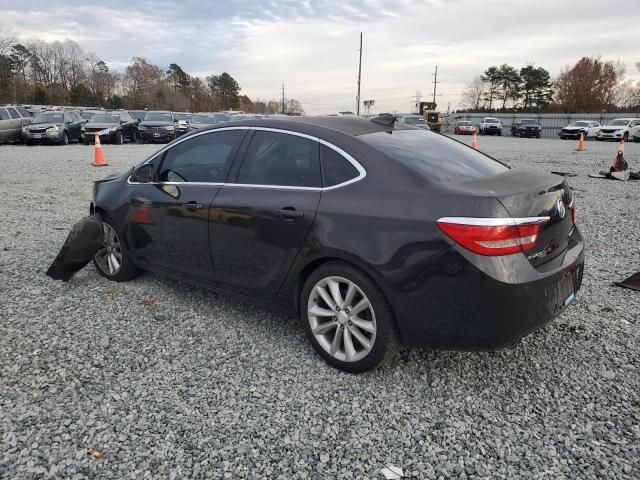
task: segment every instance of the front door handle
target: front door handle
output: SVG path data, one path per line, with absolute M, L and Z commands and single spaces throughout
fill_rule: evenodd
M 277 210 L 277 212 L 281 217 L 286 218 L 303 217 L 305 212 L 296 210 L 292 207 L 285 207 L 285 208 Z
M 203 207 L 203 205 L 194 201 L 192 201 L 182 204 L 182 206 L 190 210 L 202 209 Z

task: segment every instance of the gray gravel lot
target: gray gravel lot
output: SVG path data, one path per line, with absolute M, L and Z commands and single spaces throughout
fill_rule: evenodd
M 640 478 L 640 293 L 610 285 L 640 269 L 640 183 L 587 179 L 587 173 L 608 167 L 617 145 L 587 142 L 587 152 L 575 153 L 575 141 L 479 137 L 480 148 L 518 168 L 573 171 L 580 176 L 568 180 L 577 192 L 578 223 L 586 239 L 588 259 L 583 288 L 574 304 L 546 328 L 532 334 L 514 349 L 487 353 L 434 352 L 405 348 L 390 365 L 369 374 L 353 376 L 329 368 L 313 352 L 296 320 L 148 273 L 124 285 L 109 282 L 88 266 L 66 285 L 43 275 L 75 221 L 87 214 L 93 180 L 132 166 L 157 147 L 145 145 L 103 146 L 109 167 L 91 168 L 92 148 L 74 144 L 66 147 L 0 146 L 0 478 L 285 478 L 380 478 L 384 465 L 397 465 L 414 478 Z M 627 144 L 625 156 L 634 170 L 640 170 L 640 144 Z M 106 453 L 103 460 L 87 456 L 88 449 Z

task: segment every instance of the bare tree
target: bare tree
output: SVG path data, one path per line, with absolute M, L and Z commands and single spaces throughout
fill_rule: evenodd
M 483 103 L 483 99 L 485 95 L 485 85 L 480 76 L 476 76 L 463 92 L 461 102 L 461 108 L 468 110 L 479 110 Z
M 13 46 L 18 42 L 12 31 L 5 27 L 0 24 L 0 56 L 8 55 Z

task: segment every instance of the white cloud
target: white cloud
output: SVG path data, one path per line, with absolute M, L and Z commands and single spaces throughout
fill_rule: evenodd
M 443 110 L 450 101 L 454 109 L 465 86 L 490 65 L 508 63 L 520 68 L 530 63 L 545 67 L 555 77 L 563 66 L 575 63 L 581 56 L 602 55 L 603 59 L 620 60 L 627 64 L 629 77 L 638 76 L 633 70 L 634 63 L 640 60 L 637 44 L 640 10 L 634 0 L 618 0 L 615 8 L 603 8 L 602 0 L 582 0 L 579 4 L 546 0 L 531 1 L 477 0 L 342 0 L 240 0 L 221 2 L 186 0 L 175 2 L 167 0 L 136 3 L 102 2 L 100 7 L 89 6 L 86 2 L 33 0 L 27 3 L 0 2 L 0 23 L 10 27 L 24 40 L 39 38 L 46 40 L 71 38 L 103 58 L 114 68 L 123 68 L 133 56 L 144 56 L 163 67 L 175 61 L 191 74 L 205 75 L 227 71 L 238 80 L 244 93 L 251 97 L 278 98 L 283 81 L 289 97 L 301 99 L 308 113 L 329 113 L 343 108 L 355 110 L 359 32 L 364 31 L 362 98 L 374 98 L 379 111 L 408 110 L 417 89 L 430 99 L 433 68 L 438 65 L 441 96 L 436 99 Z

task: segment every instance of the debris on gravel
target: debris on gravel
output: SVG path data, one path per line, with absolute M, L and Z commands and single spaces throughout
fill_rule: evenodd
M 88 265 L 65 284 L 44 276 L 72 224 L 87 214 L 94 180 L 131 167 L 159 147 L 146 145 L 102 146 L 109 165 L 100 169 L 91 168 L 92 148 L 77 144 L 61 147 L 0 146 L 0 478 L 99 478 L 103 479 L 180 478 L 382 479 L 387 466 L 397 466 L 406 478 L 591 478 L 640 479 L 640 295 L 636 291 L 614 287 L 612 282 L 640 270 L 640 184 L 636 182 L 606 182 L 586 176 L 608 166 L 617 145 L 590 141 L 585 152 L 574 152 L 574 142 L 481 136 L 479 148 L 517 168 L 578 173 L 568 180 L 577 194 L 578 223 L 586 240 L 587 263 L 583 287 L 573 304 L 546 327 L 529 335 L 515 348 L 494 352 L 451 352 L 404 348 L 390 365 L 367 374 L 351 375 L 331 369 L 313 353 L 296 319 L 149 273 L 126 283 L 109 282 Z M 640 145 L 627 144 L 625 155 L 634 171 L 640 164 Z

